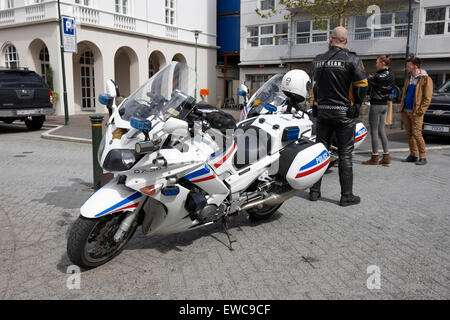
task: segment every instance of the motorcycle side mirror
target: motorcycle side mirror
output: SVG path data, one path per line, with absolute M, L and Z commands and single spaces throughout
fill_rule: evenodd
M 119 96 L 118 86 L 116 84 L 113 80 L 108 80 L 106 83 L 106 94 L 113 98 L 113 99 Z

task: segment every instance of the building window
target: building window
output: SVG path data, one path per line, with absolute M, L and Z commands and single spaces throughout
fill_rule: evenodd
M 165 0 L 165 8 L 166 6 L 165 13 L 165 18 L 166 24 L 174 25 L 175 24 L 175 20 L 176 6 L 175 0 Z
M 257 26 L 247 27 L 247 46 L 250 47 L 266 46 L 281 45 L 287 45 L 288 41 L 288 23 L 283 23 L 281 24 L 275 24 L 271 25 Z
M 261 34 L 260 41 L 260 46 L 273 45 L 273 43 L 274 37 L 273 39 L 274 31 L 274 26 L 272 25 L 268 26 L 261 26 L 260 29 L 260 36 Z
M 258 47 L 259 39 L 259 27 L 257 26 L 247 27 L 247 46 L 250 47 Z
M 356 16 L 355 19 L 355 30 L 354 39 L 357 40 L 367 40 L 371 38 L 371 31 L 367 26 L 367 18 L 362 16 Z
M 441 34 L 450 33 L 450 7 L 440 7 L 436 8 L 426 9 L 425 26 L 425 35 L 437 35 Z M 446 27 L 447 24 L 447 29 Z
M 41 64 L 41 75 L 46 81 L 47 79 L 47 70 L 49 67 L 49 54 L 48 50 L 46 46 L 44 46 L 41 50 L 39 56 L 39 57 Z
M 271 75 L 246 75 L 246 79 L 245 83 L 249 88 L 252 96 L 265 82 L 267 82 L 272 76 L 273 78 L 274 74 L 269 74 Z
M 389 14 L 381 14 L 380 19 L 381 28 L 375 29 L 374 30 L 373 38 L 384 38 L 391 37 L 392 31 L 393 18 L 393 14 L 391 13 Z
M 80 58 L 81 78 L 82 102 L 82 110 L 91 110 L 95 109 L 95 84 L 94 61 L 94 56 L 91 51 L 87 51 L 82 54 Z
M 395 25 L 394 33 L 394 37 L 407 37 L 408 31 L 408 12 L 397 12 L 396 14 L 395 12 L 395 17 L 394 21 Z M 411 18 L 411 25 L 412 23 L 412 16 Z
M 274 8 L 275 6 L 275 0 L 261 0 L 260 3 L 260 10 L 270 10 Z
M 327 20 L 323 21 L 322 25 L 316 25 L 313 20 L 312 22 L 311 20 L 312 28 L 312 42 L 325 42 L 328 40 L 329 22 L 330 21 Z
M 126 15 L 129 13 L 129 1 L 127 0 L 115 0 L 115 12 L 118 13 Z
M 396 12 L 398 13 L 381 14 L 380 19 L 380 28 L 371 30 L 372 29 L 367 28 L 367 18 L 363 16 L 355 16 L 355 27 L 354 40 L 368 40 L 374 38 L 384 38 L 403 37 L 407 37 L 408 29 L 408 12 Z M 413 18 L 411 16 L 411 21 Z
M 288 24 L 286 23 L 282 23 L 284 24 L 279 24 L 275 25 L 275 45 L 287 45 L 288 43 Z
M 310 42 L 311 28 L 311 22 L 309 21 L 302 21 L 296 23 L 296 43 L 299 44 L 307 44 Z
M 300 21 L 296 23 L 296 44 L 307 44 L 311 42 L 326 42 L 329 37 L 330 28 L 328 20 L 324 20 L 321 25 L 317 25 L 312 21 Z
M 10 69 L 15 69 L 19 67 L 20 65 L 19 57 L 16 49 L 15 46 L 11 45 L 10 45 L 6 48 L 5 53 L 5 59 L 6 67 Z
M 85 6 L 91 6 L 91 0 L 75 0 L 76 5 L 77 4 L 81 4 Z

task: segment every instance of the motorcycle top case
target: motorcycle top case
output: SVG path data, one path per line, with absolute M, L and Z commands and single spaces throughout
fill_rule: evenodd
M 279 172 L 281 176 L 293 189 L 300 190 L 308 189 L 321 179 L 330 164 L 331 157 L 328 151 L 322 143 L 315 143 L 307 139 L 303 139 L 298 143 L 294 143 L 288 146 L 281 152 L 280 159 L 280 168 Z

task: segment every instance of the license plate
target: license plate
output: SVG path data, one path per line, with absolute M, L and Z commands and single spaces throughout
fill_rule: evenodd
M 450 130 L 450 128 L 449 127 L 437 126 L 433 126 L 427 125 L 423 128 L 426 130 L 432 131 L 435 132 L 449 132 Z
M 17 111 L 17 115 L 27 115 L 36 114 L 40 114 L 40 110 L 38 109 L 32 109 L 30 110 L 19 110 Z

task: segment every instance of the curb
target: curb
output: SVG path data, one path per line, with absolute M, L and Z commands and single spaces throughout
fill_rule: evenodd
M 427 147 L 426 150 L 429 151 L 448 150 L 450 149 L 450 146 L 439 146 L 437 147 Z M 403 153 L 410 152 L 410 149 L 408 148 L 398 148 L 400 149 L 395 149 L 389 150 L 391 154 L 392 153 Z M 357 151 L 352 154 L 358 155 L 367 154 L 372 154 L 372 151 Z
M 43 139 L 59 141 L 71 142 L 75 143 L 92 144 L 92 140 L 90 139 L 79 138 L 63 136 L 55 135 L 51 134 L 55 131 L 65 126 L 63 125 L 46 125 L 46 127 L 52 127 L 54 128 L 42 134 L 41 135 L 42 140 Z

